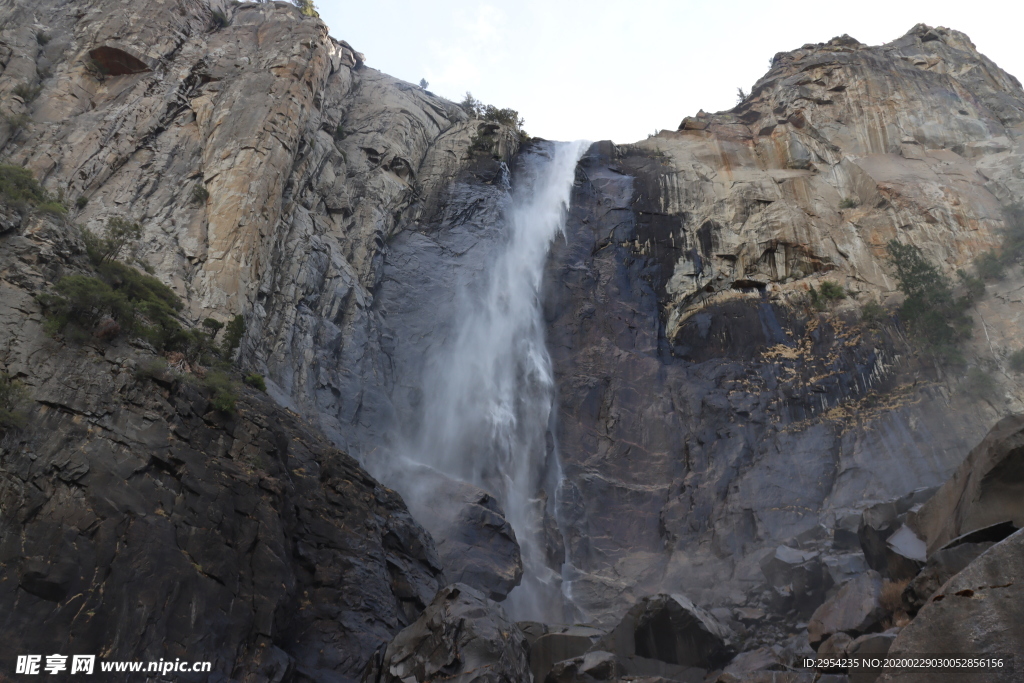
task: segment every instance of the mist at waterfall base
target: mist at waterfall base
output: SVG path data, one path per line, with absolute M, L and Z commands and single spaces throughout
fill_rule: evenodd
M 502 604 L 514 618 L 560 622 L 572 615 L 571 582 L 563 580 L 564 558 L 552 558 L 544 535 L 559 534 L 557 495 L 562 476 L 554 432 L 555 383 L 546 346 L 540 294 L 545 265 L 552 240 L 563 233 L 577 163 L 590 143 L 579 141 L 571 143 L 540 142 L 518 156 L 513 189 L 505 173 L 506 191 L 497 233 L 500 237 L 489 262 L 476 274 L 459 279 L 453 316 L 445 341 L 429 351 L 423 362 L 419 413 L 397 426 L 394 442 L 374 473 L 401 493 L 417 519 L 449 501 L 438 500 L 437 477 L 465 482 L 484 489 L 498 500 L 519 544 L 523 562 L 523 579 Z

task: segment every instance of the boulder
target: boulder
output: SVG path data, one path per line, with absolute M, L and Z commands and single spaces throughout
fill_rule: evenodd
M 886 541 L 885 545 L 886 555 L 886 574 L 894 580 L 910 579 L 918 573 L 926 560 L 926 545 L 908 525 L 902 524 Z
M 856 552 L 825 556 L 822 560 L 830 575 L 834 584 L 841 585 L 854 578 L 866 572 L 869 568 L 862 552 Z
M 840 632 L 855 634 L 863 633 L 877 625 L 885 613 L 880 604 L 882 577 L 876 571 L 869 571 L 863 575 L 844 584 L 837 593 L 818 608 L 812 616 L 808 626 L 808 638 L 812 647 L 816 647 L 830 635 Z
M 556 663 L 584 655 L 605 632 L 585 626 L 574 625 L 550 631 L 531 640 L 529 650 L 530 667 L 535 681 L 543 681 Z
M 606 681 L 613 680 L 625 674 L 625 670 L 617 656 L 612 653 L 600 650 L 557 663 L 542 681 L 546 683 L 589 683 L 593 681 Z
M 421 479 L 430 477 L 429 496 L 408 496 L 408 502 L 413 515 L 431 534 L 446 577 L 451 583 L 463 583 L 484 592 L 492 600 L 501 601 L 520 583 L 523 572 L 521 553 L 514 532 L 497 501 L 490 493 L 470 484 L 454 480 L 423 468 L 416 476 Z
M 846 654 L 850 656 L 871 657 L 883 657 L 888 651 L 897 634 L 895 629 L 881 633 L 865 634 L 853 640 L 847 648 Z M 850 683 L 874 683 L 881 673 L 881 669 L 873 669 L 860 667 L 850 668 L 849 673 Z
M 850 512 L 837 517 L 833 531 L 833 548 L 837 550 L 861 550 L 861 546 L 858 535 L 858 531 L 862 516 L 859 512 Z
M 737 654 L 725 668 L 723 673 L 741 675 L 761 671 L 785 671 L 786 668 L 781 659 L 775 652 L 766 647 Z
M 521 630 L 507 616 L 501 606 L 487 598 L 482 592 L 463 584 L 452 584 L 440 590 L 431 603 L 415 622 L 397 634 L 381 655 L 369 663 L 363 677 L 363 683 L 424 683 L 443 679 L 449 683 L 525 683 L 533 680 L 529 668 L 527 640 Z
M 1024 415 L 1005 417 L 992 428 L 986 436 L 969 454 L 954 474 L 916 514 L 913 523 L 916 531 L 925 540 L 929 551 L 935 551 L 957 537 L 982 528 L 1009 521 L 1017 528 L 1024 526 Z
M 912 540 L 917 537 L 904 526 L 905 512 L 900 512 L 900 500 L 874 505 L 864 510 L 858 532 L 858 536 L 867 564 L 873 569 L 894 580 L 906 579 L 915 575 L 924 561 L 922 550 Z M 897 532 L 896 545 L 890 546 L 889 541 Z M 903 554 L 908 552 L 920 557 L 919 561 Z
M 846 654 L 850 645 L 854 640 L 849 634 L 842 632 L 838 632 L 831 635 L 822 642 L 819 646 L 817 652 L 819 656 L 826 656 L 830 655 L 837 656 L 842 656 Z
M 963 543 L 937 551 L 933 554 L 920 572 L 907 586 L 902 595 L 902 602 L 908 614 L 916 614 L 927 601 L 945 582 L 968 566 L 976 558 L 993 545 L 990 541 L 985 543 Z
M 778 547 L 775 552 L 761 561 L 761 570 L 771 586 L 777 589 L 788 588 L 793 598 L 792 605 L 797 611 L 799 617 L 807 618 L 824 600 L 827 592 L 833 585 L 833 579 L 819 553 L 807 550 L 800 550 L 783 545 Z
M 886 550 L 886 542 L 888 538 L 898 527 L 896 505 L 892 502 L 877 504 L 867 508 L 862 513 L 857 535 L 868 565 L 876 571 L 884 571 L 887 565 Z
M 914 620 L 901 630 L 888 651 L 893 657 L 931 653 L 955 653 L 965 655 L 1019 654 L 1024 651 L 1024 560 L 1024 531 L 1018 531 L 1008 538 L 991 547 L 952 578 L 921 609 Z M 878 678 L 879 682 L 918 683 L 944 683 L 965 680 L 963 673 L 955 669 L 918 670 L 889 671 Z M 1016 666 L 987 671 L 980 680 L 993 683 L 1020 681 L 1020 662 L 1015 662 Z
M 773 671 L 759 671 L 742 674 L 736 674 L 724 672 L 714 679 L 714 683 L 846 683 L 848 679 L 844 676 L 823 675 L 819 676 L 814 672 L 808 671 L 787 671 L 783 672 Z
M 707 669 L 674 664 L 635 656 L 625 657 L 603 650 L 594 650 L 582 656 L 557 663 L 544 679 L 544 683 L 593 683 L 597 681 L 629 681 L 633 683 L 644 681 L 651 683 L 703 683 L 707 674 Z
M 618 625 L 595 645 L 595 649 L 603 649 L 624 657 L 638 657 L 685 666 L 713 669 L 728 662 L 733 653 L 732 632 L 707 611 L 696 606 L 685 596 L 678 594 L 661 594 L 645 598 L 628 611 Z
M 685 117 L 679 126 L 678 130 L 702 130 L 706 129 L 708 124 L 707 121 L 692 117 Z

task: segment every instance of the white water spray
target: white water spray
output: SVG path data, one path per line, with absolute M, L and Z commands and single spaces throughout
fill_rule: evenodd
M 505 604 L 515 617 L 562 621 L 565 592 L 558 569 L 552 569 L 545 557 L 544 520 L 547 515 L 549 532 L 558 512 L 555 498 L 562 476 L 552 429 L 555 389 L 551 363 L 546 347 L 540 296 L 544 268 L 552 240 L 563 232 L 577 163 L 589 143 L 581 142 L 552 144 L 522 157 L 515 190 L 505 213 L 507 238 L 479 290 L 463 292 L 453 337 L 428 360 L 423 385 L 423 418 L 417 433 L 403 450 L 405 459 L 488 490 L 498 498 L 517 537 L 523 558 L 524 574 L 521 585 L 512 591 Z

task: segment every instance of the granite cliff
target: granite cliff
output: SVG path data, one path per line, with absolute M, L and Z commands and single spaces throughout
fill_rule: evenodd
M 0 31 L 0 156 L 29 171 L 67 210 L 54 216 L 0 199 L 0 369 L 25 386 L 26 424 L 0 441 L 0 626 L 11 653 L 74 648 L 135 660 L 187 655 L 213 661 L 220 680 L 355 680 L 448 625 L 444 604 L 488 605 L 520 580 L 515 537 L 484 490 L 451 496 L 468 510 L 438 512 L 422 522 L 458 559 L 445 561 L 399 497 L 366 473 L 387 477 L 383 454 L 422 415 L 424 358 L 446 342 L 463 288 L 474 287 L 502 244 L 508 180 L 515 186 L 521 150 L 544 151 L 511 128 L 372 69 L 352 47 L 288 3 L 220 3 L 218 0 L 5 3 Z M 775 646 L 792 656 L 809 616 L 851 578 L 893 573 L 872 557 L 868 538 L 879 505 L 900 521 L 952 473 L 1002 416 L 1024 410 L 1024 389 L 1008 361 L 1023 310 L 1021 269 L 988 284 L 972 310 L 966 368 L 947 368 L 921 353 L 894 311 L 900 299 L 884 247 L 892 238 L 921 248 L 950 277 L 998 244 L 1024 196 L 1024 91 L 957 31 L 920 26 L 886 46 L 868 47 L 846 36 L 776 55 L 769 71 L 732 111 L 686 117 L 678 128 L 630 145 L 593 144 L 579 163 L 563 239 L 549 254 L 542 301 L 558 399 L 547 442 L 557 445 L 563 477 L 537 492 L 545 506 L 546 556 L 568 599 L 552 611 L 596 628 L 583 633 L 526 624 L 495 644 L 510 670 L 522 675 L 522 635 L 530 643 L 573 642 L 583 648 L 556 649 L 565 677 L 595 665 L 626 676 L 610 658 L 571 663 L 619 623 L 600 647 L 617 648 L 617 633 L 670 621 L 701 624 L 717 656 L 683 661 L 657 643 L 627 653 L 646 674 L 687 680 L 681 666 L 708 671 L 737 647 Z M 124 337 L 82 343 L 47 336 L 39 298 L 63 276 L 88 270 L 81 228 L 100 232 L 112 217 L 138 222 L 144 229 L 130 256 L 175 291 L 186 328 L 242 315 L 247 324 L 233 363 L 266 378 L 267 395 L 245 389 L 234 415 L 218 411 L 185 374 L 147 371 L 154 349 Z M 477 539 L 496 554 L 470 573 L 480 585 L 440 593 Z M 813 584 L 794 590 L 788 566 L 818 563 Z M 820 307 L 809 297 L 828 280 L 846 297 Z M 876 322 L 862 322 L 860 309 L 876 302 L 889 312 Z M 436 519 L 472 520 L 456 537 Z M 971 368 L 991 379 L 982 392 L 965 379 Z M 493 560 L 500 586 L 476 575 Z

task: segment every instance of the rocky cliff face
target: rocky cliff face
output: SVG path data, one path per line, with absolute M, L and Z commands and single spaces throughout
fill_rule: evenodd
M 364 65 L 363 56 L 287 3 L 51 1 L 6 4 L 0 34 L 0 144 L 4 162 L 26 167 L 71 209 L 63 220 L 1 212 L 0 368 L 27 384 L 33 401 L 32 426 L 3 438 L 3 634 L 56 647 L 80 633 L 103 640 L 116 622 L 140 625 L 109 647 L 124 659 L 209 654 L 226 677 L 353 679 L 377 646 L 417 617 L 443 579 L 431 542 L 397 498 L 316 433 L 386 477 L 379 453 L 421 413 L 424 360 L 454 329 L 459 291 L 479 283 L 503 239 L 500 219 L 520 142 L 514 132 Z M 595 143 L 579 166 L 565 238 L 553 245 L 544 293 L 548 340 L 561 397 L 548 442 L 559 446 L 566 482 L 541 497 L 561 505 L 547 535 L 552 568 L 569 558 L 570 614 L 611 627 L 642 595 L 683 593 L 705 607 L 785 612 L 795 606 L 767 584 L 763 563 L 782 543 L 829 546 L 830 560 L 855 572 L 865 558 L 839 541 L 865 508 L 944 481 L 999 416 L 1024 409 L 1022 388 L 1007 364 L 1022 311 L 1020 270 L 988 288 L 975 308 L 969 362 L 995 375 L 995 388 L 978 398 L 959 377 L 918 356 L 898 320 L 862 324 L 860 305 L 899 301 L 883 249 L 890 238 L 917 245 L 949 275 L 998 242 L 1010 208 L 1024 196 L 1024 92 L 956 31 L 918 26 L 892 44 L 871 48 L 846 37 L 776 55 L 770 71 L 732 112 L 688 116 L 676 130 L 627 146 Z M 184 323 L 243 315 L 248 323 L 236 363 L 264 374 L 275 406 L 253 393 L 232 420 L 209 410 L 205 397 L 173 380 L 134 378 L 149 349 L 126 346 L 65 347 L 42 334 L 39 304 L 30 296 L 83 265 L 77 225 L 97 229 L 113 216 L 139 221 L 145 233 L 134 254 L 185 301 Z M 827 279 L 851 294 L 820 312 L 807 299 Z M 100 590 L 106 581 L 140 597 L 141 612 Z M 188 612 L 222 629 L 175 621 Z M 51 633 L 32 631 L 31 623 L 58 624 Z
M 32 400 L 28 426 L 5 432 L 2 446 L 3 584 L 5 656 L 61 648 L 126 660 L 187 657 L 212 661 L 217 675 L 248 680 L 356 678 L 370 654 L 428 605 L 444 578 L 431 539 L 409 516 L 402 501 L 319 435 L 322 430 L 344 445 L 337 423 L 358 413 L 359 387 L 339 393 L 353 370 L 376 373 L 387 359 L 373 335 L 371 306 L 383 248 L 402 212 L 434 211 L 449 179 L 471 165 L 469 146 L 510 158 L 519 140 L 500 126 L 470 120 L 459 107 L 363 66 L 361 54 L 327 36 L 325 25 L 287 4 L 182 3 L 14 3 L 4 7 L 0 37 L 0 137 L 5 163 L 23 165 L 71 210 L 65 217 L 29 213 L 1 200 L 3 242 L 0 353 L 1 368 L 25 385 Z M 144 236 L 128 259 L 146 264 L 185 301 L 184 323 L 243 314 L 248 322 L 240 363 L 267 371 L 270 392 L 279 402 L 304 412 L 312 424 L 252 393 L 231 419 L 210 407 L 209 397 L 167 374 L 153 381 L 135 376 L 153 350 L 99 340 L 65 346 L 43 334 L 38 295 L 64 275 L 84 272 L 80 226 L 101 230 L 111 216 L 142 223 Z
M 679 131 L 661 133 L 632 146 L 595 145 L 582 163 L 565 245 L 555 244 L 548 277 L 549 337 L 562 399 L 558 434 L 572 493 L 565 514 L 574 521 L 571 555 L 581 574 L 573 589 L 579 605 L 592 614 L 614 601 L 629 603 L 644 593 L 681 588 L 708 601 L 747 602 L 746 589 L 765 579 L 757 563 L 769 547 L 823 525 L 831 529 L 863 506 L 941 483 L 998 416 L 1020 409 L 1021 385 L 1005 366 L 1020 315 L 1020 273 L 990 287 L 975 309 L 970 361 L 995 373 L 997 387 L 986 400 L 970 394 L 955 377 L 939 376 L 905 342 L 900 325 L 867 326 L 858 320 L 862 304 L 899 301 L 884 249 L 890 238 L 917 245 L 948 274 L 969 264 L 980 251 L 998 245 L 1011 207 L 1022 195 L 1024 95 L 1018 82 L 980 55 L 962 33 L 919 26 L 892 44 L 870 48 L 846 37 L 775 56 L 772 69 L 734 111 L 684 118 Z M 809 304 L 809 291 L 827 279 L 840 284 L 851 296 L 822 313 Z

